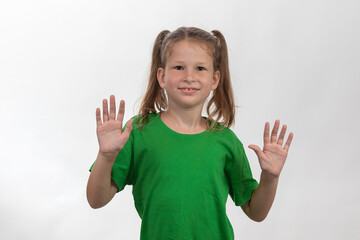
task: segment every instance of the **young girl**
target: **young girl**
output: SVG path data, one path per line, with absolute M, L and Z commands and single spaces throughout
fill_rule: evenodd
M 269 132 L 269 123 L 265 124 L 263 150 L 254 144 L 249 146 L 257 154 L 262 171 L 259 184 L 253 178 L 243 146 L 236 136 L 229 128 L 234 120 L 234 102 L 230 78 L 226 43 L 222 34 L 218 31 L 207 32 L 200 29 L 182 27 L 173 32 L 163 31 L 159 34 L 154 44 L 148 88 L 141 105 L 139 115 L 128 121 L 126 127 L 122 129 L 125 103 L 121 100 L 119 111 L 116 117 L 115 97 L 110 95 L 110 112 L 107 100 L 103 100 L 102 120 L 100 108 L 96 109 L 97 133 L 99 144 L 99 152 L 96 160 L 92 167 L 87 188 L 87 199 L 92 208 L 98 208 L 107 204 L 126 184 L 133 185 L 133 193 L 136 209 L 142 220 L 140 240 L 178 240 L 183 239 L 226 240 L 234 239 L 234 233 L 226 214 L 226 202 L 229 194 L 237 206 L 241 206 L 246 215 L 253 220 L 258 221 L 264 220 L 270 209 L 274 199 L 280 173 L 285 162 L 293 136 L 292 132 L 284 145 L 285 124 L 278 135 L 280 122 L 276 120 L 270 137 Z M 210 94 L 210 98 L 206 107 L 208 117 L 201 117 L 204 104 Z

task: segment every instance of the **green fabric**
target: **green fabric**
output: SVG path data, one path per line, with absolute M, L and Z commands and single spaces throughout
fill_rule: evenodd
M 121 191 L 127 184 L 133 185 L 133 195 L 136 209 L 142 220 L 140 240 L 234 240 L 234 233 L 226 214 L 226 202 L 229 194 L 237 206 L 241 206 L 250 200 L 252 193 L 258 185 L 257 181 L 253 179 L 247 158 L 242 144 L 230 129 L 225 128 L 218 132 L 207 131 L 197 134 L 180 134 L 170 129 L 163 123 L 158 114 L 154 114 L 149 116 L 149 123 L 145 125 L 141 131 L 136 126 L 138 122 L 134 118 L 134 128 L 128 141 L 119 153 L 112 170 L 112 178 Z

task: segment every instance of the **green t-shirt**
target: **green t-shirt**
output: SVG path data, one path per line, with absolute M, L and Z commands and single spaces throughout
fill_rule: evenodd
M 229 193 L 236 206 L 241 206 L 250 200 L 252 193 L 258 186 L 257 181 L 253 179 L 250 167 L 242 144 L 233 132 L 229 129 L 225 128 L 217 132 L 207 131 L 197 134 L 180 134 L 167 127 L 162 121 L 159 114 L 151 114 L 148 122 L 141 131 L 136 127 L 138 121 L 134 118 L 134 127 L 128 141 L 118 155 L 112 169 L 112 180 L 117 184 L 120 192 L 126 184 L 133 185 L 133 195 L 136 209 L 142 220 L 140 240 L 234 240 L 233 230 L 226 214 L 226 203 Z

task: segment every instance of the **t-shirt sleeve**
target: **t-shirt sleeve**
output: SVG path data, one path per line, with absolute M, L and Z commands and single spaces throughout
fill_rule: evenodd
M 132 184 L 133 152 L 133 134 L 131 133 L 129 138 L 128 140 L 124 146 L 119 152 L 112 168 L 111 174 L 111 178 L 115 183 L 118 187 L 118 192 L 124 189 L 125 185 L 130 184 Z M 90 171 L 91 171 L 94 165 L 93 163 L 89 170 Z M 126 126 L 125 124 L 124 128 L 124 130 Z
M 230 188 L 229 193 L 234 202 L 236 206 L 241 206 L 248 202 L 251 198 L 253 191 L 258 187 L 258 182 L 253 178 L 249 163 L 242 144 L 238 139 L 236 139 L 232 161 L 230 161 L 226 169 L 229 181 Z

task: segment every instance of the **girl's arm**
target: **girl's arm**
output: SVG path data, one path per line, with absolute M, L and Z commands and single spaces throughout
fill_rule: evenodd
M 255 221 L 260 222 L 264 220 L 269 212 L 275 197 L 278 182 L 278 178 L 274 178 L 270 176 L 266 176 L 262 171 L 260 182 L 257 188 L 253 193 L 250 201 L 245 204 L 241 206 L 246 215 L 251 219 Z
M 259 186 L 253 193 L 250 201 L 243 205 L 242 208 L 248 217 L 255 221 L 263 221 L 266 217 L 271 207 L 275 197 L 279 177 L 285 162 L 291 142 L 293 138 L 293 133 L 290 134 L 283 148 L 284 137 L 286 132 L 286 125 L 283 126 L 278 139 L 277 136 L 280 122 L 278 119 L 275 124 L 270 137 L 269 132 L 270 127 L 268 121 L 265 125 L 264 136 L 264 147 L 262 151 L 257 145 L 250 145 L 249 148 L 253 149 L 257 155 L 259 160 L 260 166 L 262 170 Z
M 116 157 L 116 155 L 110 159 L 108 156 L 104 156 L 100 151 L 99 153 L 90 174 L 87 186 L 87 198 L 89 203 L 92 208 L 99 208 L 105 206 L 111 200 L 118 190 L 117 186 L 111 179 L 111 173 L 112 167 Z
M 129 121 L 124 131 L 122 131 L 122 127 L 125 105 L 123 99 L 120 103 L 120 106 L 117 118 L 116 117 L 115 97 L 112 95 L 110 98 L 110 115 L 108 112 L 108 106 L 106 98 L 103 101 L 103 122 L 100 115 L 101 112 L 99 108 L 96 109 L 97 134 L 99 145 L 99 152 L 97 158 L 91 171 L 87 186 L 87 200 L 92 208 L 99 208 L 107 204 L 114 196 L 118 189 L 115 183 L 111 179 L 111 171 L 117 155 L 118 153 L 123 147 L 129 138 L 132 128 L 132 120 Z

